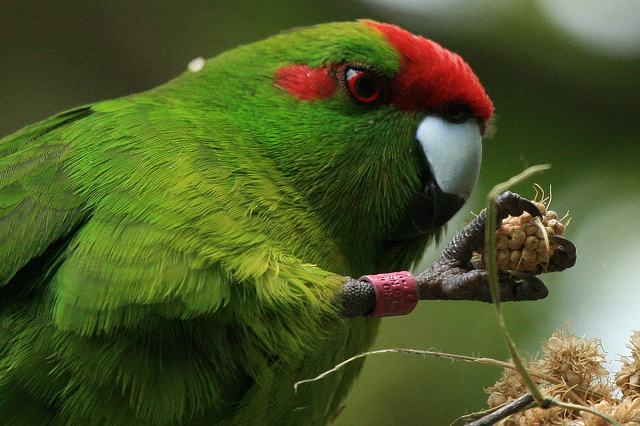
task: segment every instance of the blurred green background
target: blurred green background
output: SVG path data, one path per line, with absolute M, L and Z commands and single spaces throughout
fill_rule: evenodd
M 553 169 L 535 180 L 544 187 L 553 186 L 554 208 L 560 212 L 571 210 L 573 221 L 567 232 L 579 247 L 578 265 L 570 271 L 545 278 L 552 292 L 547 301 L 507 306 L 507 319 L 522 351 L 535 355 L 541 340 L 568 320 L 575 333 L 600 337 L 612 360 L 625 351 L 624 345 L 631 330 L 640 328 L 640 315 L 635 313 L 640 295 L 636 258 L 640 255 L 638 187 L 640 183 L 640 112 L 640 1 L 547 0 L 527 1 L 452 0 L 272 1 L 104 1 L 100 2 L 1 0 L 0 9 L 0 135 L 8 134 L 24 125 L 73 106 L 151 88 L 181 73 L 193 57 L 209 57 L 237 45 L 261 39 L 284 29 L 322 22 L 366 17 L 394 23 L 435 40 L 465 57 L 480 77 L 495 102 L 499 118 L 497 135 L 486 141 L 481 181 L 475 197 L 451 223 L 449 235 L 482 206 L 482 199 L 490 187 L 532 164 L 551 162 Z M 501 372 L 486 366 L 454 364 L 447 361 L 395 355 L 370 357 L 336 425 L 369 425 L 414 424 L 443 425 L 466 412 L 483 408 L 486 400 L 483 388 L 493 383 Z M 500 358 L 506 358 L 490 305 L 462 302 L 423 302 L 411 316 L 385 319 L 376 347 L 436 348 L 443 351 Z M 439 248 L 433 248 L 426 254 L 423 267 L 436 257 Z M 515 188 L 525 195 L 534 195 L 529 184 Z

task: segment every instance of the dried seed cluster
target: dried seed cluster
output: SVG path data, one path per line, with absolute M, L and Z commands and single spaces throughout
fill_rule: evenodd
M 611 382 L 609 373 L 605 367 L 605 361 L 599 340 L 579 338 L 560 330 L 552 335 L 542 346 L 542 356 L 527 363 L 527 368 L 534 373 L 534 379 L 545 394 L 566 402 L 586 404 L 628 426 L 640 426 L 640 388 L 638 382 L 640 375 L 640 331 L 632 334 L 630 346 L 632 356 L 622 360 L 624 366 L 616 375 L 615 383 Z M 536 408 L 516 413 L 499 423 L 504 426 L 545 425 L 600 426 L 608 424 L 601 418 L 588 413 L 553 407 L 549 409 Z M 512 370 L 505 370 L 502 377 L 492 386 L 487 389 L 489 396 L 488 403 L 490 407 L 497 407 L 524 394 L 527 390 L 519 374 Z
M 631 397 L 640 398 L 640 331 L 636 331 L 631 337 L 629 347 L 632 353 L 630 357 L 621 359 L 623 365 L 622 369 L 616 374 L 616 380 L 615 382 L 625 396 Z
M 640 425 L 640 398 L 631 399 L 626 398 L 617 403 L 613 403 L 608 401 L 601 401 L 591 407 L 602 413 L 610 416 L 623 425 L 628 426 L 636 426 Z M 586 426 L 611 426 L 607 421 L 593 414 L 585 412 L 581 414 L 581 419 L 582 423 L 577 423 Z
M 497 231 L 497 260 L 500 270 L 512 270 L 526 272 L 542 272 L 555 252 L 556 244 L 548 240 L 548 236 L 564 234 L 565 226 L 559 219 L 556 212 L 552 210 L 547 210 L 546 205 L 541 202 L 535 203 L 543 215 L 542 219 L 533 217 L 525 211 L 522 215 L 515 217 L 509 216 L 503 220 Z
M 534 185 L 536 193 L 533 201 L 542 214 L 542 218 L 537 218 L 526 212 L 519 216 L 509 216 L 503 220 L 497 230 L 497 258 L 498 268 L 502 271 L 514 271 L 538 274 L 545 272 L 550 259 L 555 253 L 557 246 L 555 242 L 549 240 L 549 236 L 559 236 L 563 234 L 570 221 L 567 213 L 563 218 L 559 218 L 557 213 L 549 208 L 551 201 L 551 195 L 545 197 L 544 190 L 538 185 Z M 484 253 L 482 249 L 477 252 L 480 263 L 484 263 Z

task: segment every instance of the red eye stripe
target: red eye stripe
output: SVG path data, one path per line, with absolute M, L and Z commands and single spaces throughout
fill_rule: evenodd
M 274 77 L 274 82 L 276 86 L 282 88 L 295 98 L 302 100 L 308 100 L 325 99 L 331 97 L 337 89 L 337 84 L 335 79 L 332 74 L 331 69 L 327 67 L 312 68 L 304 64 L 293 64 L 295 65 L 283 66 L 277 70 Z

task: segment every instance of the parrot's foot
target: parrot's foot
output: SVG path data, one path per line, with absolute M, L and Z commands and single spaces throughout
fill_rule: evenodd
M 441 259 L 443 261 L 449 261 L 464 265 L 470 262 L 473 252 L 484 246 L 484 234 L 486 219 L 486 209 L 484 209 L 468 224 L 461 230 L 456 235 L 448 246 L 444 250 Z M 496 202 L 497 220 L 494 226 L 497 228 L 501 221 L 508 216 L 518 216 L 526 212 L 535 217 L 543 216 L 537 206 L 531 201 L 513 192 L 505 192 L 496 197 Z
M 419 299 L 428 300 L 470 300 L 492 302 L 488 281 L 488 275 L 481 262 L 472 261 L 473 253 L 483 247 L 487 210 L 483 211 L 461 230 L 444 250 L 442 256 L 432 265 L 431 269 L 416 277 Z M 548 290 L 544 283 L 534 274 L 515 271 L 499 272 L 501 301 L 520 301 L 544 299 L 548 294 Z M 342 297 L 342 315 L 346 317 L 369 315 L 376 310 L 378 300 L 374 287 L 370 282 L 349 278 L 344 286 Z M 496 227 L 509 215 L 516 217 L 526 212 L 535 217 L 542 217 L 541 211 L 533 202 L 513 192 L 505 192 L 496 197 L 497 218 Z M 548 240 L 556 244 L 556 249 L 545 270 L 549 272 L 561 271 L 573 266 L 576 261 L 576 246 L 564 237 L 550 236 Z
M 487 215 L 484 209 L 480 214 L 461 230 L 444 250 L 440 259 L 427 271 L 417 277 L 419 290 L 421 299 L 441 299 L 472 300 L 490 302 L 491 298 L 487 281 L 487 273 L 481 265 L 471 262 L 473 253 L 484 246 L 484 233 Z M 517 273 L 500 272 L 499 276 L 500 282 L 501 300 L 508 301 L 539 300 L 548 296 L 548 290 L 543 282 L 534 275 Z M 526 212 L 535 217 L 543 216 L 538 207 L 531 201 L 513 192 L 505 192 L 496 197 L 497 224 L 492 225 L 496 227 L 508 216 L 518 216 Z M 576 260 L 575 246 L 569 241 L 560 237 L 550 236 L 549 239 L 558 245 L 556 253 L 549 261 L 548 271 L 552 272 L 566 269 L 574 265 Z
M 486 302 L 492 301 L 488 283 L 487 272 L 482 269 L 468 269 L 448 263 L 436 262 L 430 271 L 425 272 L 417 277 L 421 299 L 456 300 L 470 300 Z M 548 294 L 548 290 L 544 283 L 536 277 L 531 275 L 515 275 L 507 273 L 499 274 L 501 298 L 502 301 L 519 301 L 544 299 Z

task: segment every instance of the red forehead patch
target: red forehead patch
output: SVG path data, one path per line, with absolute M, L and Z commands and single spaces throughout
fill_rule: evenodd
M 404 110 L 415 110 L 444 111 L 448 105 L 459 103 L 467 104 L 475 115 L 485 124 L 492 116 L 494 107 L 479 80 L 470 67 L 460 56 L 445 49 L 433 41 L 412 34 L 398 26 L 370 21 L 362 21 L 367 25 L 380 31 L 401 56 L 401 68 L 391 83 L 392 94 L 391 103 Z

